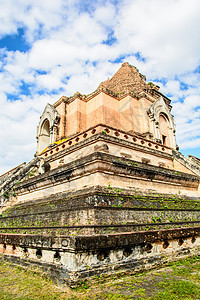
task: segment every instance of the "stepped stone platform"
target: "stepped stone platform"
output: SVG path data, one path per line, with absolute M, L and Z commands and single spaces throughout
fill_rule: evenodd
M 174 121 L 171 112 L 170 100 L 159 91 L 159 87 L 151 83 L 147 85 L 145 76 L 141 75 L 136 68 L 125 63 L 111 79 L 101 83 L 96 91 L 86 96 L 76 92 L 72 97 L 61 97 L 53 106 L 48 103 L 41 117 L 37 131 L 37 156 L 29 163 L 15 168 L 0 178 L 0 258 L 22 266 L 39 268 L 57 282 L 73 285 L 80 281 L 101 274 L 111 274 L 117 272 L 135 272 L 157 266 L 167 261 L 194 254 L 200 255 L 200 192 L 199 159 L 192 157 L 189 161 L 177 150 Z
M 39 267 L 56 282 L 65 283 L 72 285 L 89 277 L 105 273 L 122 272 L 126 271 L 133 272 L 157 266 L 169 260 L 194 254 L 199 254 L 200 246 L 200 201 L 198 197 L 191 197 L 178 194 L 161 194 L 150 192 L 142 192 L 138 189 L 116 188 L 109 184 L 106 186 L 93 186 L 69 192 L 62 192 L 49 196 L 18 203 L 4 211 L 0 220 L 0 251 L 3 255 L 3 258 L 26 267 L 32 266 Z M 141 163 L 140 167 L 130 164 L 130 160 L 122 158 L 124 170 L 129 170 L 129 165 L 135 175 L 135 168 L 144 177 L 151 171 L 161 176 L 163 172 L 167 172 L 171 181 L 192 182 L 192 186 L 198 182 L 197 177 L 189 174 L 176 174 L 172 171 L 168 172 L 161 168 L 155 168 Z M 45 181 L 45 175 L 49 178 L 57 173 L 56 169 L 22 182 L 17 187 L 16 192 L 29 190 L 31 196 L 31 187 L 36 186 Z M 65 172 L 69 172 L 70 163 L 61 168 L 59 174 L 63 178 Z M 94 157 L 100 159 L 106 154 L 94 153 Z M 105 158 L 109 161 L 107 154 Z M 89 161 L 92 162 L 91 155 Z

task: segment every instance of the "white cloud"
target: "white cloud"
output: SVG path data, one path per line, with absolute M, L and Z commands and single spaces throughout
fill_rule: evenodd
M 176 116 L 176 122 L 178 134 L 178 138 L 179 146 L 183 149 L 200 147 L 200 95 L 193 95 L 185 98 L 185 99 L 182 103 L 177 101 L 174 105 L 173 109 Z
M 199 61 L 200 42 L 198 37 L 200 33 L 199 15 L 200 7 L 200 2 L 196 0 L 188 1 L 190 0 L 172 1 L 174 0 L 153 1 L 138 0 L 134 1 L 125 1 L 120 14 L 120 25 L 116 30 L 118 39 L 123 45 L 123 47 L 127 46 L 128 51 L 141 52 L 144 57 L 148 58 L 150 65 L 152 74 L 162 76 L 175 74 L 179 74 L 187 70 L 193 70 L 193 69 Z
M 94 18 L 96 21 L 101 23 L 107 27 L 112 27 L 115 23 L 116 25 L 117 20 L 116 15 L 117 14 L 116 7 L 113 5 L 109 3 L 108 3 L 104 6 L 97 7 L 97 8 L 94 13 Z
M 200 64 L 200 22 L 200 0 L 133 0 L 123 0 L 114 5 L 114 1 L 101 1 L 59 0 L 55 1 L 43 0 L 10 0 L 4 1 L 0 0 L 1 9 L 0 14 L 0 38 L 9 34 L 16 34 L 19 28 L 24 28 L 24 38 L 31 48 L 25 52 L 0 50 L 1 61 L 0 66 L 0 137 L 4 146 L 0 150 L 0 173 L 25 160 L 30 160 L 36 148 L 35 137 L 36 127 L 41 113 L 47 102 L 53 103 L 63 94 L 67 96 L 74 94 L 77 90 L 85 94 L 92 92 L 98 85 L 116 72 L 121 63 L 111 63 L 121 56 L 123 61 L 128 61 L 139 68 L 140 72 L 146 75 L 149 80 L 157 82 L 164 94 L 169 94 L 174 103 L 173 111 L 177 128 L 177 136 L 181 148 L 200 147 L 199 134 L 200 121 L 199 104 L 200 87 L 199 86 L 200 74 L 194 71 Z M 140 54 L 143 59 L 139 59 L 136 53 Z M 110 45 L 104 42 L 110 39 Z M 26 85 L 27 91 L 23 90 Z

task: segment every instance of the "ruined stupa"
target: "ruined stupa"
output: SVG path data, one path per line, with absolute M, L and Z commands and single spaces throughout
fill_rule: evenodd
M 126 270 L 133 271 L 151 267 L 176 258 L 199 253 L 200 231 L 199 221 L 200 211 L 199 190 L 200 168 L 195 159 L 186 159 L 179 151 L 176 143 L 174 119 L 171 113 L 171 100 L 161 93 L 158 86 L 151 83 L 146 83 L 146 78 L 133 66 L 125 62 L 113 77 L 101 83 L 95 91 L 87 96 L 77 92 L 71 97 L 62 97 L 53 105 L 48 104 L 40 118 L 37 130 L 37 148 L 36 157 L 29 163 L 12 170 L 0 178 L 2 200 L 1 205 L 2 215 L 0 219 L 0 252 L 3 258 L 20 265 L 39 267 L 55 280 L 65 283 L 73 284 L 78 281 L 103 273 L 109 274 Z

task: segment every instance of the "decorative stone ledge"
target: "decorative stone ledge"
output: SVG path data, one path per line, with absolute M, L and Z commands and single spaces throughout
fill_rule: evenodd
M 63 150 L 73 146 L 90 138 L 99 134 L 110 137 L 113 137 L 119 140 L 127 141 L 134 145 L 143 146 L 144 149 L 148 149 L 158 151 L 163 153 L 172 154 L 172 149 L 168 147 L 152 141 L 138 136 L 139 135 L 130 134 L 124 131 L 113 128 L 109 126 L 106 126 L 102 124 L 98 125 L 90 128 L 89 129 L 70 138 L 66 141 L 58 145 L 52 145 L 49 149 L 44 152 L 42 152 L 39 156 L 43 158 L 46 158 L 53 155 L 58 153 Z
M 73 285 L 80 281 L 96 275 L 105 273 L 108 275 L 117 271 L 120 272 L 128 271 L 132 273 L 157 266 L 167 261 L 173 260 L 190 255 L 199 255 L 200 227 L 192 228 L 184 228 L 169 230 L 150 231 L 148 232 L 141 231 L 136 233 L 127 233 L 87 236 L 60 236 L 56 237 L 50 236 L 28 235 L 22 235 L 0 234 L 0 253 L 3 254 L 0 258 L 25 267 L 39 267 L 56 282 L 65 283 Z

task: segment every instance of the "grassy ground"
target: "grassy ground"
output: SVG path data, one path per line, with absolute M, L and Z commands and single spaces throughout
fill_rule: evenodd
M 29 299 L 72 299 L 91 299 L 113 299 L 111 300 L 120 299 L 154 299 L 158 300 L 187 299 L 200 299 L 200 256 L 174 262 L 162 268 L 135 275 L 125 275 L 120 277 L 114 276 L 108 278 L 100 277 L 93 281 L 89 281 L 74 289 L 70 289 L 69 287 L 61 287 L 57 286 L 47 279 L 29 270 L 25 270 L 18 267 L 11 267 L 8 263 L 0 262 L 0 299 L 18 299 L 22 300 Z

